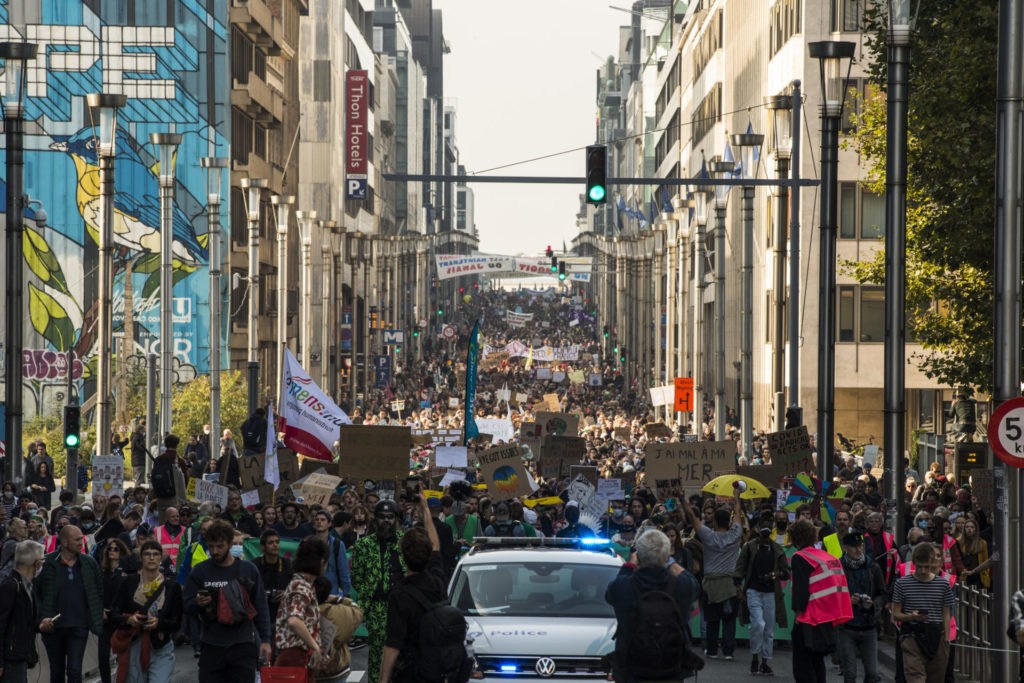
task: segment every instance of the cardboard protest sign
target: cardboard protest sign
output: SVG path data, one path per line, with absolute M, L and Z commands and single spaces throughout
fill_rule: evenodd
M 518 445 L 514 444 L 508 444 L 494 447 L 477 454 L 481 469 L 481 473 L 487 484 L 488 493 L 494 501 L 506 500 L 515 497 L 522 497 L 531 493 L 526 471 L 523 465 Z
M 301 496 L 305 505 L 319 505 L 323 506 L 327 505 L 338 486 L 341 482 L 341 478 L 333 475 L 317 473 L 311 473 L 303 482 L 301 486 Z
M 631 434 L 631 427 L 615 427 L 613 431 L 613 438 L 618 441 L 626 442 L 630 440 Z
M 650 423 L 645 425 L 645 431 L 648 438 L 672 438 L 673 432 L 669 426 L 660 422 Z
M 196 501 L 196 488 L 198 480 L 194 478 L 190 478 L 187 484 L 186 489 L 186 496 L 189 501 Z
M 538 467 L 540 475 L 545 478 L 558 478 L 568 475 L 572 466 L 579 464 L 586 451 L 586 441 L 583 437 L 571 436 L 548 435 L 544 438 L 541 450 L 541 459 Z
M 257 487 L 256 491 L 259 497 L 259 502 L 261 506 L 269 505 L 274 502 L 274 494 L 275 492 L 274 485 L 269 483 L 264 483 Z
M 124 459 L 119 456 L 93 456 L 92 461 L 92 491 L 94 495 L 99 494 L 108 497 L 113 495 L 124 496 Z
M 695 443 L 648 443 L 645 448 L 645 483 L 656 491 L 659 498 L 681 495 L 685 492 L 694 493 L 718 475 L 736 471 L 736 443 L 730 440 L 719 442 L 706 441 Z
M 198 480 L 196 487 L 196 498 L 198 502 L 210 501 L 220 506 L 221 510 L 226 510 L 229 492 L 228 488 L 219 484 L 205 480 Z
M 592 466 L 572 465 L 570 469 L 570 478 L 567 493 L 568 500 L 573 500 L 578 503 L 581 511 L 585 511 L 599 517 L 604 511 L 601 500 L 597 496 L 598 475 L 597 468 Z
M 528 400 L 528 394 L 520 392 L 515 393 L 515 401 L 520 404 L 526 403 Z
M 295 482 L 300 478 L 299 464 L 296 454 L 291 449 L 277 448 L 277 456 L 280 474 L 280 482 L 277 490 L 281 491 L 286 490 Z
M 370 479 L 375 481 L 399 478 L 407 476 L 409 471 L 409 455 L 411 444 L 411 435 L 409 427 L 354 425 L 342 425 L 341 430 L 341 471 L 352 483 Z
M 549 411 L 553 412 L 557 412 L 561 410 L 561 402 L 557 393 L 547 393 L 543 395 L 543 401 Z
M 339 463 L 328 461 L 320 460 L 313 458 L 303 458 L 300 467 L 300 477 L 304 476 L 311 473 L 323 470 L 327 474 L 340 477 L 341 468 Z
M 553 435 L 564 436 L 577 436 L 579 427 L 579 417 L 574 414 L 545 411 L 535 413 L 535 422 L 542 427 L 541 436 Z
M 239 458 L 239 473 L 241 488 L 244 491 L 252 490 L 264 482 L 264 478 L 266 463 L 266 455 L 261 453 L 254 455 L 245 455 Z
M 511 420 L 498 418 L 477 418 L 476 422 L 480 434 L 489 434 L 493 437 L 493 441 L 511 441 L 514 435 L 514 426 Z
M 253 490 L 249 490 L 241 492 L 241 499 L 243 507 L 248 508 L 259 506 L 261 502 L 259 490 L 254 489 Z
M 597 495 L 606 501 L 621 500 L 625 500 L 625 493 L 623 489 L 622 480 L 618 478 L 609 478 L 607 479 L 600 479 L 597 483 Z
M 466 447 L 460 446 L 438 446 L 435 451 L 436 467 L 455 468 L 464 468 L 468 466 L 467 453 Z
M 768 453 L 772 460 L 770 464 L 737 467 L 737 474 L 750 477 L 771 488 L 777 487 L 783 478 L 791 478 L 802 472 L 815 472 L 811 451 L 809 436 L 806 426 L 765 435 Z
M 457 469 L 448 469 L 438 484 L 439 487 L 444 488 L 456 481 L 464 481 L 466 477 L 465 471 Z

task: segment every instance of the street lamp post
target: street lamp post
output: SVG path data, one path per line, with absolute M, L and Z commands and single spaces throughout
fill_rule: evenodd
M 725 280 L 726 258 L 726 213 L 730 186 L 722 184 L 714 186 L 715 235 L 715 322 L 716 326 L 715 367 L 715 441 L 725 440 L 726 413 L 725 398 L 726 369 L 725 346 L 726 285 Z M 710 171 L 718 179 L 724 179 L 731 175 L 735 167 L 735 162 L 716 159 L 709 164 Z
M 694 233 L 694 260 L 693 289 L 694 293 L 693 312 L 694 327 L 693 346 L 694 404 L 693 410 L 694 432 L 698 435 L 698 439 L 702 438 L 705 366 L 704 296 L 706 287 L 706 232 L 708 217 L 708 203 L 713 191 L 712 186 L 698 185 L 694 193 L 694 220 L 696 227 Z
M 6 458 L 4 466 L 4 481 L 12 481 L 21 476 L 22 459 L 23 323 L 23 230 L 24 194 L 23 124 L 26 63 L 37 55 L 37 45 L 24 42 L 0 42 L 0 58 L 5 59 L 5 82 L 3 109 L 6 155 L 6 184 L 5 265 L 6 269 L 5 316 L 6 337 L 5 352 L 5 418 Z
M 159 168 L 158 177 L 160 198 L 161 228 L 160 351 L 160 430 L 157 438 L 162 438 L 171 432 L 172 422 L 172 410 L 171 405 L 173 378 L 173 362 L 174 342 L 172 309 L 173 303 L 173 219 L 175 172 L 175 155 L 182 138 L 180 133 L 151 133 L 150 142 L 157 148 Z
M 772 366 L 772 393 L 774 402 L 775 432 L 782 431 L 785 423 L 785 373 L 786 351 L 785 346 L 786 328 L 785 324 L 786 280 L 785 260 L 786 244 L 786 225 L 788 214 L 789 188 L 783 184 L 774 188 L 775 200 L 775 217 L 772 230 L 773 264 L 773 343 Z M 768 149 L 775 155 L 775 174 L 779 181 L 788 178 L 792 148 L 792 102 L 790 96 L 771 96 L 763 99 L 770 116 Z M 795 384 L 790 387 L 791 395 L 796 395 L 797 389 Z M 796 316 L 795 301 L 790 314 Z M 791 353 L 796 357 L 796 348 L 794 344 Z
M 321 349 L 320 353 L 321 373 L 321 386 L 324 391 L 329 391 L 329 346 L 331 323 L 330 317 L 331 309 L 331 277 L 333 272 L 332 253 L 332 235 L 327 221 L 320 221 L 319 225 L 321 237 L 321 271 L 322 279 L 321 306 Z
M 823 98 L 821 109 L 821 209 L 819 280 L 817 445 L 818 449 L 818 476 L 824 482 L 830 482 L 834 455 L 834 428 L 836 303 L 835 298 L 836 276 L 836 245 L 838 210 L 838 152 L 840 121 L 842 116 L 846 84 L 856 47 L 856 43 L 843 41 L 821 41 L 808 44 L 810 57 L 818 60 Z
M 222 229 L 220 221 L 221 188 L 223 171 L 228 165 L 228 159 L 221 157 L 202 157 L 200 161 L 201 167 L 206 169 L 207 177 L 207 201 L 209 245 L 210 295 L 210 391 L 211 398 L 210 421 L 211 435 L 219 440 L 221 433 L 220 398 L 221 392 L 222 301 Z
M 126 104 L 127 96 L 104 93 L 96 93 L 87 95 L 87 103 L 91 110 L 99 111 L 99 124 L 98 155 L 100 170 L 100 206 L 98 279 L 99 283 L 97 339 L 97 419 L 96 454 L 109 455 L 111 442 L 111 389 L 112 293 L 113 273 L 112 254 L 114 207 L 114 159 L 116 152 L 116 134 L 118 111 Z M 17 335 L 20 340 L 20 315 Z M 18 265 L 20 270 L 21 259 L 19 254 Z
M 287 347 L 287 328 L 288 306 L 287 297 L 288 277 L 287 240 L 290 211 L 296 199 L 291 195 L 275 195 L 270 198 L 275 214 L 275 219 L 278 265 L 276 296 L 277 300 L 277 317 L 276 322 L 277 352 L 276 356 L 277 370 L 277 407 L 279 414 L 283 408 L 283 404 L 285 388 L 284 383 L 285 351 Z
M 754 218 L 754 186 L 742 185 L 742 209 L 743 229 L 741 253 L 741 371 L 740 414 L 742 450 L 748 461 L 752 461 L 753 421 L 753 304 Z M 740 148 L 742 174 L 745 179 L 753 179 L 757 176 L 756 157 L 764 139 L 762 134 L 746 133 L 731 135 L 732 144 Z
M 300 313 L 300 345 L 302 364 L 306 371 L 311 373 L 312 313 L 312 238 L 313 226 L 318 214 L 314 211 L 296 211 L 296 217 L 300 230 L 302 262 L 301 284 L 302 290 L 302 299 Z
M 259 260 L 258 256 L 260 208 L 262 190 L 267 188 L 270 182 L 266 179 L 252 178 L 243 178 L 240 182 L 241 188 L 247 191 L 247 220 L 249 241 L 248 246 L 248 289 L 248 379 L 248 411 L 251 416 L 258 406 L 259 377 L 258 336 L 259 312 Z

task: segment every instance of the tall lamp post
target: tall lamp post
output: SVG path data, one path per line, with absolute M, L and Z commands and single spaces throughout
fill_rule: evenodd
M 832 464 L 834 456 L 835 344 L 836 324 L 836 246 L 838 211 L 838 152 L 840 124 L 843 110 L 845 88 L 856 47 L 856 43 L 844 41 L 822 41 L 808 43 L 810 57 L 818 59 L 823 97 L 821 108 L 821 208 L 819 283 L 817 443 L 818 449 L 818 475 L 822 482 L 831 482 Z
M 5 419 L 6 458 L 4 466 L 4 481 L 11 481 L 22 475 L 22 446 L 23 308 L 23 229 L 24 195 L 23 124 L 26 63 L 37 55 L 37 45 L 24 42 L 0 42 L 0 58 L 5 59 L 5 81 L 3 108 L 6 154 L 6 181 L 5 268 L 6 272 L 5 315 L 6 338 L 5 351 Z
M 705 395 L 704 381 L 706 356 L 705 351 L 704 296 L 706 286 L 707 257 L 706 240 L 706 232 L 708 217 L 708 205 L 714 189 L 707 185 L 698 185 L 694 192 L 694 259 L 693 290 L 694 294 L 693 311 L 694 329 L 693 346 L 694 403 L 694 430 L 700 440 L 703 436 L 702 428 L 703 422 L 703 407 Z
M 262 191 L 270 185 L 267 179 L 253 178 L 243 178 L 240 182 L 241 188 L 247 191 L 247 197 L 248 257 L 248 364 L 247 368 L 248 410 L 250 416 L 258 407 L 259 376 L 258 336 L 259 290 L 259 233 L 260 207 Z
M 884 388 L 884 442 L 885 468 L 890 474 L 886 482 L 885 497 L 894 499 L 896 507 L 896 538 L 903 538 L 905 502 L 898 475 L 904 471 L 902 460 L 905 447 L 905 399 L 906 197 L 908 112 L 907 105 L 908 90 L 907 86 L 912 25 L 911 0 L 888 0 L 889 17 L 887 79 L 886 219 L 885 236 L 885 315 L 883 384 Z
M 276 336 L 277 348 L 276 360 L 277 364 L 277 407 L 279 414 L 282 409 L 285 389 L 284 382 L 285 351 L 287 347 L 287 324 L 288 310 L 287 293 L 288 279 L 287 240 L 290 210 L 295 201 L 294 195 L 275 195 L 270 198 L 275 214 L 275 221 L 278 263 L 277 286 L 276 290 L 277 304 Z
M 173 213 L 175 174 L 175 155 L 182 138 L 178 133 L 152 133 L 149 140 L 157 149 L 159 165 L 158 173 L 161 219 L 161 236 L 160 353 L 160 430 L 158 435 L 160 439 L 171 432 L 172 414 L 171 404 L 173 377 L 173 361 L 174 343 L 172 309 L 173 305 Z
M 101 455 L 109 454 L 111 442 L 111 391 L 112 293 L 113 273 L 112 254 L 114 206 L 114 159 L 116 152 L 116 135 L 118 112 L 126 104 L 127 96 L 104 93 L 86 95 L 88 106 L 99 113 L 98 155 L 100 170 L 100 213 L 98 281 L 99 281 L 97 350 L 97 420 L 96 454 Z M 19 256 L 18 265 L 20 271 L 21 258 Z M 19 336 L 20 340 L 20 320 L 19 316 Z
M 302 299 L 300 313 L 300 332 L 301 362 L 307 372 L 311 372 L 312 316 L 312 241 L 313 226 L 318 214 L 314 211 L 296 211 L 296 217 L 300 230 L 302 262 L 301 284 L 302 292 Z
M 741 253 L 741 372 L 740 411 L 742 450 L 749 463 L 752 459 L 753 421 L 753 309 L 754 213 L 755 186 L 742 185 L 742 209 L 743 229 Z M 764 139 L 764 135 L 752 133 L 731 135 L 732 145 L 740 148 L 741 169 L 744 179 L 754 179 L 757 174 L 757 156 Z
M 725 279 L 726 259 L 726 212 L 728 204 L 729 185 L 722 184 L 714 186 L 715 234 L 715 321 L 716 327 L 715 342 L 715 441 L 725 440 L 726 411 L 725 400 L 726 367 L 725 344 L 726 287 Z M 709 168 L 715 179 L 724 179 L 731 175 L 735 167 L 735 162 L 716 159 L 709 164 Z
M 788 216 L 789 188 L 783 184 L 775 187 L 775 217 L 772 230 L 773 262 L 773 326 L 772 391 L 774 403 L 775 431 L 782 431 L 785 423 L 785 413 L 786 328 L 785 324 L 786 280 L 785 257 L 787 236 L 786 227 Z M 770 116 L 768 150 L 774 154 L 776 179 L 781 180 L 788 178 L 792 151 L 792 99 L 788 96 L 771 96 L 763 99 Z M 789 296 L 792 304 L 791 315 L 796 316 L 797 308 L 791 291 Z M 791 397 L 797 394 L 797 387 L 795 383 L 790 386 Z M 795 343 L 790 351 L 796 358 L 797 352 Z
M 321 386 L 325 392 L 330 392 L 329 381 L 329 331 L 331 327 L 330 315 L 331 309 L 331 277 L 333 270 L 331 243 L 331 232 L 328 226 L 328 221 L 318 221 L 320 231 L 321 243 L 321 326 L 320 352 L 321 374 Z
M 220 219 L 221 192 L 223 171 L 228 165 L 228 159 L 221 157 L 204 157 L 200 159 L 200 166 L 207 171 L 207 202 L 209 246 L 210 294 L 210 393 L 211 397 L 210 420 L 211 433 L 214 439 L 220 439 L 221 430 L 220 399 L 221 395 L 221 372 L 222 368 L 221 351 L 223 322 L 222 317 L 222 270 L 223 266 L 222 243 L 222 229 Z

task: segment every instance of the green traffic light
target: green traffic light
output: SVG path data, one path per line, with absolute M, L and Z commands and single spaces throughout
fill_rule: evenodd
M 615 348 L 614 346 L 613 352 L 617 354 L 619 352 L 619 348 L 616 346 Z
M 600 202 L 604 200 L 606 195 L 606 191 L 605 187 L 598 185 L 593 185 L 589 190 L 589 197 L 590 201 L 595 202 Z
M 439 308 L 437 311 L 437 315 L 440 316 L 441 316 L 444 314 L 443 309 Z
M 418 331 L 414 331 L 413 333 L 413 337 L 416 338 L 419 336 L 419 332 Z
M 566 274 L 564 273 L 559 273 L 559 279 L 560 281 L 564 281 L 566 278 Z
M 604 337 L 607 339 L 609 337 L 609 333 L 608 332 L 604 332 Z
M 65 436 L 64 443 L 66 448 L 77 448 L 80 444 L 80 437 L 76 434 L 69 434 Z

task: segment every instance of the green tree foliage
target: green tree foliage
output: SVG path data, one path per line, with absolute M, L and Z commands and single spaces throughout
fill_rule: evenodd
M 172 397 L 172 431 L 182 439 L 182 444 L 179 448 L 182 454 L 188 437 L 194 434 L 201 434 L 204 425 L 209 423 L 210 409 L 210 387 L 208 375 L 202 375 L 186 385 L 175 388 Z M 240 426 L 248 417 L 247 410 L 248 405 L 246 380 L 240 371 L 221 373 L 221 418 L 223 427 L 237 433 Z
M 973 385 L 986 392 L 991 389 L 993 348 L 993 236 L 995 221 L 996 69 L 998 3 L 966 2 L 959 0 L 921 0 L 918 25 L 911 48 L 909 113 L 907 209 L 907 307 L 912 335 L 926 351 L 914 358 L 926 375 L 948 385 Z M 885 192 L 886 130 L 886 104 L 883 96 L 864 101 L 856 133 L 849 142 L 858 150 L 870 172 L 865 186 L 877 193 Z M 872 81 L 884 91 L 887 77 L 885 5 L 866 11 L 866 56 Z M 872 260 L 848 264 L 854 276 L 862 283 L 885 283 L 884 252 Z

